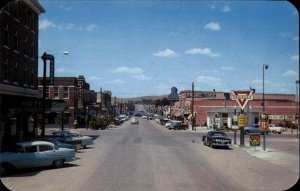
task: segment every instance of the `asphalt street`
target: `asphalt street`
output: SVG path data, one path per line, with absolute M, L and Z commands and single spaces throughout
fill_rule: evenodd
M 11 190 L 26 191 L 44 190 L 48 191 L 95 191 L 114 191 L 118 190 L 133 191 L 158 191 L 223 190 L 286 190 L 295 184 L 299 177 L 299 159 L 297 164 L 293 164 L 298 170 L 293 170 L 289 167 L 265 160 L 263 157 L 255 156 L 244 149 L 234 145 L 229 149 L 213 149 L 193 140 L 198 140 L 203 133 L 195 133 L 187 131 L 171 131 L 152 121 L 139 118 L 140 124 L 132 125 L 129 121 L 116 128 L 105 130 L 81 130 L 83 134 L 92 135 L 97 138 L 94 145 L 77 153 L 79 159 L 68 164 L 64 168 L 54 169 L 49 167 L 23 171 L 1 178 L 4 184 Z

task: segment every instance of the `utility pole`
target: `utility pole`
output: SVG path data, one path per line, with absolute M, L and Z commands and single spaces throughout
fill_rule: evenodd
M 193 126 L 195 126 L 195 122 L 194 109 L 194 82 L 192 82 L 192 109 L 191 107 L 192 115 L 192 130 L 196 131 L 196 128 Z

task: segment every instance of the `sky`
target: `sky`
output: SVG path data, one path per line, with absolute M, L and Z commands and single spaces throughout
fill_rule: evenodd
M 183 90 L 190 90 L 193 82 L 197 91 L 207 91 L 230 92 L 234 90 L 249 90 L 250 87 L 256 89 L 257 94 L 263 92 L 263 65 L 269 65 L 268 69 L 264 69 L 265 77 L 265 93 L 286 94 L 296 94 L 296 82 L 299 78 L 299 14 L 293 5 L 285 1 L 149 1 L 141 1 L 59 0 L 38 0 L 46 11 L 39 16 L 39 54 L 46 52 L 55 56 L 55 76 L 76 77 L 83 75 L 93 91 L 100 91 L 100 88 L 112 91 L 113 96 L 125 98 L 150 95 L 169 95 L 172 87 L 177 87 L 179 92 Z M 42 67 L 39 67 L 39 76 L 42 76 Z M 67 50 L 70 55 L 59 54 Z M 41 59 L 38 66 L 42 66 Z

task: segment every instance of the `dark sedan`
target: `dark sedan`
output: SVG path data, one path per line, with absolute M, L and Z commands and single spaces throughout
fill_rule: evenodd
M 202 142 L 203 140 L 204 145 L 207 145 L 213 148 L 214 147 L 224 147 L 228 148 L 231 143 L 232 142 L 230 138 L 227 137 L 226 133 L 219 131 L 209 131 L 207 134 L 202 137 Z

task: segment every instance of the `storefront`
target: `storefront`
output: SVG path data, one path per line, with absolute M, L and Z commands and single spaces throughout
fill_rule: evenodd
M 37 135 L 37 121 L 39 116 L 42 112 L 42 100 L 34 97 L 26 97 L 2 94 L 0 97 L 0 135 L 1 151 L 5 150 L 14 143 L 21 141 L 26 141 L 31 139 Z

